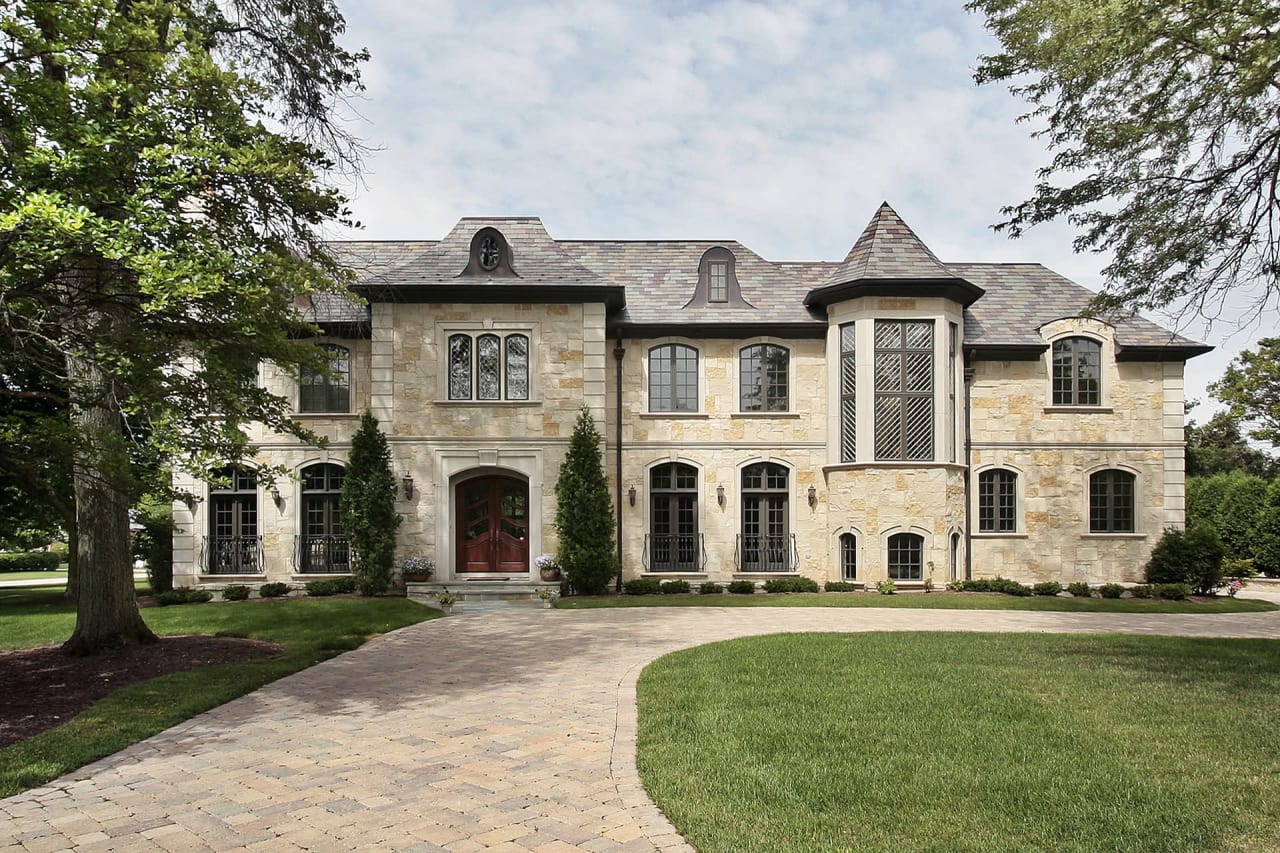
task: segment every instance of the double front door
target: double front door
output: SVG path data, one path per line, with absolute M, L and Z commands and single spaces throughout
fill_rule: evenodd
M 498 573 L 523 574 L 529 571 L 528 502 L 528 487 L 526 482 L 512 477 L 493 475 L 464 481 L 456 486 L 455 495 L 458 522 L 456 571 L 460 573 Z

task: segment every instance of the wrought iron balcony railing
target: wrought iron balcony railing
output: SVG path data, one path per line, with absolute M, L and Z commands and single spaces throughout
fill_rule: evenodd
M 799 563 L 794 534 L 767 536 L 749 536 L 738 534 L 735 550 L 735 566 L 739 572 L 793 572 Z
M 701 572 L 705 566 L 706 560 L 702 534 L 649 534 L 645 536 L 644 560 L 645 570 L 649 572 Z
M 300 535 L 295 538 L 294 569 L 299 573 L 332 574 L 349 573 L 351 569 L 350 563 L 351 549 L 346 535 Z
M 223 575 L 248 574 L 259 574 L 263 572 L 262 536 L 204 536 L 200 563 L 206 573 Z

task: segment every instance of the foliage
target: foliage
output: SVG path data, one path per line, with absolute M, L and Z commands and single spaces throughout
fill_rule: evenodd
M 61 561 L 57 554 L 43 551 L 30 551 L 32 552 L 0 553 L 0 573 L 11 572 L 50 570 L 57 570 Z
M 450 592 L 447 589 L 436 594 L 435 597 L 440 605 L 447 608 L 457 603 L 459 599 L 458 595 Z
M 824 590 L 828 592 L 852 592 L 857 591 L 861 588 L 860 584 L 846 581 L 827 581 L 824 585 Z
M 225 601 L 243 601 L 249 599 L 251 590 L 249 586 L 241 584 L 234 584 L 226 586 L 222 591 L 222 596 Z
M 352 577 L 342 577 L 329 579 L 318 579 L 307 581 L 304 585 L 305 591 L 308 596 L 319 597 L 350 593 L 356 591 L 356 580 Z
M 1062 585 L 1055 581 L 1049 581 L 1047 582 L 1040 582 L 1033 585 L 1032 589 L 1033 595 L 1048 596 L 1058 595 L 1063 589 Z
M 881 595 L 892 595 L 896 594 L 897 588 L 895 582 L 891 579 L 886 579 L 876 582 L 875 586 L 877 591 Z
M 1119 599 L 1125 591 L 1125 586 L 1115 583 L 1107 583 L 1098 587 L 1098 593 L 1104 599 Z
M 551 587 L 545 586 L 538 588 L 536 595 L 540 600 L 547 601 L 553 600 L 556 595 L 556 590 Z
M 1232 417 L 1243 420 L 1251 426 L 1250 435 L 1256 440 L 1269 442 L 1273 447 L 1280 447 L 1280 336 L 1259 340 L 1256 351 L 1246 350 L 1236 357 L 1221 378 L 1210 386 L 1211 392 L 1229 407 Z M 1276 461 L 1272 458 L 1272 471 Z
M 821 591 L 819 585 L 810 578 L 797 576 L 783 577 L 771 578 L 764 582 L 763 588 L 766 593 L 813 593 Z
M 1063 216 L 1081 230 L 1074 248 L 1107 255 L 1105 304 L 1131 309 L 1164 308 L 1178 303 L 1211 317 L 1232 287 L 1258 284 L 1260 302 L 1280 295 L 1280 228 L 1273 185 L 1275 163 L 1280 156 L 1280 116 L 1276 110 L 1275 78 L 1280 56 L 1280 6 L 1256 0 L 1221 0 L 1213 3 L 1177 4 L 1153 0 L 1092 4 L 1037 0 L 970 0 L 966 8 L 983 13 L 1003 52 L 981 58 L 975 77 L 978 83 L 1006 82 L 1031 105 L 1027 118 L 1054 155 L 1029 200 L 1003 210 L 1008 219 L 997 227 L 1018 236 L 1031 226 Z
M 1150 584 L 1138 584 L 1129 588 L 1130 595 L 1135 598 L 1142 599 L 1150 599 L 1155 597 L 1155 586 Z
M 387 439 L 370 410 L 366 409 L 361 414 L 359 427 L 353 436 L 347 466 L 343 476 L 341 501 L 343 529 L 350 543 L 352 576 L 359 592 L 367 596 L 383 594 L 389 586 L 393 569 L 396 534 L 402 519 L 395 509 L 396 486 Z
M 1215 529 L 1205 524 L 1194 524 L 1186 530 L 1167 529 L 1154 547 L 1145 569 L 1145 578 L 1150 583 L 1188 583 L 1197 594 L 1211 594 L 1222 585 L 1224 549 Z
M 1189 584 L 1183 583 L 1163 583 L 1154 585 L 1153 592 L 1155 597 L 1166 600 L 1175 601 L 1181 601 L 1187 599 L 1192 593 L 1192 588 Z
M 152 494 L 144 497 L 135 509 L 135 519 L 142 527 L 142 531 L 135 538 L 135 555 L 145 561 L 150 588 L 153 593 L 162 593 L 173 589 L 173 535 L 175 530 L 171 503 L 166 496 Z
M 691 591 L 691 587 L 688 581 L 684 580 L 669 580 L 661 583 L 660 590 L 662 594 L 686 594 Z
M 557 508 L 556 525 L 559 538 L 558 560 L 566 579 L 577 594 L 594 595 L 603 594 L 619 569 L 614 551 L 615 520 L 601 458 L 601 437 L 588 409 L 583 405 L 576 421 L 566 456 L 561 466 L 556 485 Z
M 1206 477 L 1187 478 L 1187 521 L 1190 526 L 1205 524 L 1219 531 L 1227 557 L 1233 559 L 1254 559 L 1261 569 L 1266 562 L 1265 554 L 1270 541 L 1268 531 L 1274 529 L 1274 521 L 1280 520 L 1270 512 L 1270 489 L 1274 487 L 1259 477 L 1237 470 Z
M 741 595 L 753 595 L 756 591 L 755 585 L 752 581 L 744 580 L 734 580 L 729 583 L 727 588 L 729 593 Z
M 1253 550 L 1254 566 L 1258 571 L 1273 577 L 1280 576 L 1280 476 L 1276 476 L 1268 487 L 1265 497 L 1265 503 L 1258 515 L 1257 532 Z
M 1229 411 L 1218 411 L 1202 426 L 1189 419 L 1185 428 L 1186 446 L 1186 476 L 1200 477 L 1233 471 L 1239 471 L 1266 478 L 1280 472 L 1276 459 L 1264 451 L 1249 444 L 1243 433 L 1241 420 Z
M 1073 582 L 1068 584 L 1067 590 L 1072 596 L 1077 597 L 1089 598 L 1092 597 L 1092 590 L 1089 584 L 1084 582 Z
M 212 600 L 214 594 L 207 590 L 190 587 L 183 587 L 161 592 L 154 596 L 155 604 L 162 607 L 167 606 L 194 603 L 206 603 Z
M 699 594 L 706 595 L 722 594 L 725 590 L 724 587 L 717 583 L 712 581 L 708 581 L 703 583 L 698 587 Z
M 33 405 L 0 410 L 0 433 L 26 428 L 40 447 L 65 446 L 61 459 L 74 481 L 74 530 L 83 567 L 77 627 L 65 649 L 88 654 L 111 645 L 155 641 L 133 602 L 127 510 L 166 464 L 202 474 L 215 464 L 237 461 L 249 451 L 244 425 L 253 422 L 308 441 L 320 440 L 291 416 L 291 401 L 259 387 L 258 363 L 326 370 L 324 355 L 306 339 L 313 331 L 294 304 L 315 291 L 342 292 L 348 277 L 322 242 L 321 226 L 346 217 L 343 199 L 324 176 L 340 159 L 354 166 L 356 147 L 330 114 L 333 103 L 359 84 L 358 65 L 365 57 L 337 45 L 345 25 L 332 0 L 157 0 L 111 3 L 95 0 L 15 0 L 0 7 L 0 303 L 5 332 L 0 345 L 0 375 Z
M 996 578 L 986 579 L 972 579 L 953 582 L 952 588 L 960 591 L 971 592 L 992 592 L 1018 596 L 1030 596 L 1033 589 L 1015 581 L 997 576 Z
M 290 590 L 289 584 L 281 582 L 269 582 L 261 585 L 258 590 L 260 598 L 273 598 L 284 597 L 288 595 Z
M 623 586 L 625 594 L 630 595 L 655 595 L 662 593 L 662 584 L 660 580 L 656 578 L 634 578 L 625 581 Z
M 435 572 L 435 564 L 432 558 L 425 556 L 412 556 L 403 560 L 401 564 L 401 576 L 405 578 L 431 578 Z

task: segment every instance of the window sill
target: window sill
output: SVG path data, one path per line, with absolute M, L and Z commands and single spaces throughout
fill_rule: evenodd
M 733 572 L 732 577 L 736 579 L 761 579 L 765 580 L 777 577 L 797 577 L 801 574 L 796 570 L 788 571 L 749 571 Z
M 1088 414 L 1111 414 L 1115 411 L 1109 406 L 1045 406 L 1043 410 L 1046 414 L 1057 413 Z
M 646 578 L 663 579 L 704 579 L 709 575 L 705 572 L 653 572 L 645 571 L 642 576 Z
M 341 419 L 354 420 L 359 419 L 360 414 L 346 411 L 341 412 L 298 412 L 293 415 L 296 419 L 302 420 L 317 419 Z
M 757 419 L 799 419 L 801 416 L 799 412 L 789 411 L 777 411 L 761 412 L 749 411 L 747 412 L 736 412 L 730 413 L 730 418 Z
M 1108 540 L 1142 540 L 1147 538 L 1147 534 L 1134 532 L 1126 533 L 1092 533 L 1082 534 L 1081 539 Z
M 1028 534 L 1017 532 L 1000 532 L 991 531 L 987 532 L 975 532 L 971 535 L 973 539 L 1029 539 Z
M 265 581 L 268 576 L 264 573 L 244 573 L 240 574 L 224 573 L 216 573 L 200 572 L 197 577 L 199 583 L 227 583 L 231 584 L 249 581 L 255 582 L 260 581 Z
M 671 412 L 649 412 L 639 413 L 640 419 L 709 419 L 710 415 L 703 412 L 682 412 L 675 411 Z
M 485 407 L 508 408 L 533 407 L 541 406 L 541 400 L 436 400 L 432 403 L 437 406 L 456 407 Z

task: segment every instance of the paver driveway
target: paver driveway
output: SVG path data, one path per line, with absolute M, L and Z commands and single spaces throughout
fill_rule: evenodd
M 928 630 L 1138 633 L 1280 638 L 1280 612 L 1210 616 L 1155 616 L 1013 612 L 813 608 L 673 608 L 578 611 L 519 610 L 460 615 L 409 627 L 370 642 L 360 649 L 267 686 L 46 786 L 0 802 L 0 850 L 260 850 L 264 851 L 423 850 L 688 850 L 641 788 L 634 767 L 634 682 L 644 664 L 672 650 L 731 637 L 794 631 Z

